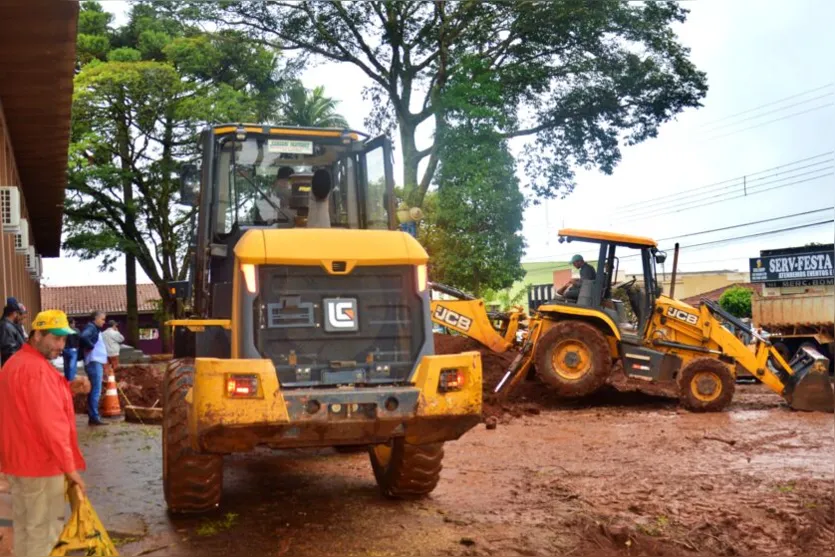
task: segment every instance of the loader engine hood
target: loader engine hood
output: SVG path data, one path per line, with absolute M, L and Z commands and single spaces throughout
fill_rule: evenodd
M 324 269 L 333 271 L 331 263 L 337 261 L 345 262 L 347 270 L 334 273 L 350 273 L 354 266 L 405 265 L 427 264 L 428 254 L 416 239 L 404 232 L 383 230 L 311 229 L 253 229 L 246 232 L 235 247 L 235 254 L 242 263 L 297 265 L 321 265 Z
M 249 230 L 236 245 L 235 254 L 241 266 L 251 265 L 256 284 L 252 292 L 238 280 L 241 353 L 248 357 L 267 358 L 273 360 L 282 388 L 348 385 L 404 384 L 410 382 L 422 357 L 433 353 L 426 271 L 427 253 L 414 238 L 402 232 L 375 230 L 313 229 L 266 230 Z

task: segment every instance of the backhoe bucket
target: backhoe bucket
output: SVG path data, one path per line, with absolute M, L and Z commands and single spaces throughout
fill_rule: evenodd
M 829 362 L 827 358 L 812 348 L 802 347 L 790 363 L 794 372 L 792 389 L 786 389 L 786 398 L 792 408 L 796 410 L 807 411 L 815 411 L 832 413 L 835 409 L 835 392 L 833 392 L 833 385 L 828 373 Z

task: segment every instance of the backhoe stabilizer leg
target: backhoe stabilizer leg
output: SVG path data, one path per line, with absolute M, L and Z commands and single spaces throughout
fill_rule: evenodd
M 784 392 L 784 396 L 791 407 L 796 410 L 826 412 L 830 413 L 835 412 L 835 391 L 833 391 L 833 385 L 828 373 L 829 362 L 827 358 L 812 348 L 805 347 L 800 350 L 790 363 L 794 372 Z
M 533 352 L 528 345 L 527 350 L 523 349 L 513 360 L 501 380 L 494 389 L 494 394 L 497 394 L 500 400 L 505 400 L 526 374 L 533 360 Z

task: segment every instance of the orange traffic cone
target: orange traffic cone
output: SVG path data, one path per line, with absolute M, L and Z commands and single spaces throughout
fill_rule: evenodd
M 121 409 L 118 394 L 118 390 L 115 377 L 112 366 L 106 364 L 107 377 L 105 395 L 103 401 L 103 408 L 100 414 L 104 417 L 111 417 L 120 416 L 122 412 Z

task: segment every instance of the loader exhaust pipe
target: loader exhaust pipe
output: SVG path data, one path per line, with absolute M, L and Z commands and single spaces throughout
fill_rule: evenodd
M 670 298 L 675 299 L 675 294 L 676 280 L 678 260 L 679 254 L 680 244 L 677 242 L 674 247 L 674 254 L 673 263 L 669 296 Z

